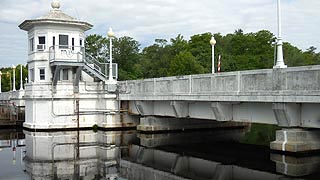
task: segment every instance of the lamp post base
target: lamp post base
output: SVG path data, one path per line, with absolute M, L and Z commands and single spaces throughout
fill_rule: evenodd
M 275 65 L 273 66 L 274 70 L 276 68 L 287 68 L 287 65 L 286 65 L 282 64 L 284 65 Z

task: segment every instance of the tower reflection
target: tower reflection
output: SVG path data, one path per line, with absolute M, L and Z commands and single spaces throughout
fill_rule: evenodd
M 96 132 L 90 131 L 75 131 L 53 132 L 34 132 L 24 131 L 26 140 L 26 154 L 24 159 L 26 170 L 32 180 L 59 179 L 67 180 L 84 179 L 111 179 L 117 176 L 119 159 L 122 151 L 127 151 L 126 147 L 134 141 L 136 136 L 134 131 L 100 131 Z

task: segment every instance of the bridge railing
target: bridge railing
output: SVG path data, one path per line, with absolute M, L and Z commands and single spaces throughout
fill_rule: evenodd
M 303 96 L 307 95 L 311 97 L 320 95 L 320 65 L 314 66 L 293 67 L 284 69 L 269 69 L 233 72 L 182 76 L 168 77 L 140 80 L 124 81 L 119 82 L 119 88 L 122 100 L 128 100 L 152 98 L 157 99 L 162 96 L 177 96 L 173 99 L 179 99 L 179 96 L 192 95 L 206 96 L 210 97 L 208 101 L 216 96 L 227 98 L 228 100 L 228 96 L 243 96 L 243 98 L 253 98 L 254 96 L 265 97 L 267 101 L 272 101 L 271 97 L 278 96 L 288 96 L 292 95 L 297 96 Z M 309 99 L 305 101 L 313 101 L 315 100 Z M 254 99 L 247 99 L 250 101 L 254 101 Z

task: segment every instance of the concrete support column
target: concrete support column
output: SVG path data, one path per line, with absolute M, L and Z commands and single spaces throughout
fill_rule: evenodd
M 281 151 L 286 152 L 293 152 L 295 153 L 313 151 L 320 150 L 320 130 L 310 130 L 298 128 L 292 128 L 288 129 L 284 129 L 276 131 L 276 140 L 270 143 L 270 148 L 273 150 Z

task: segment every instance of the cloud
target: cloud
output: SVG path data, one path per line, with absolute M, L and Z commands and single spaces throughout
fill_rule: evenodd
M 179 33 L 183 35 L 187 38 L 192 35 L 207 32 L 215 33 L 219 32 L 223 34 L 231 33 L 240 28 L 247 32 L 255 32 L 262 29 L 266 29 L 276 34 L 277 30 L 276 22 L 277 2 L 274 0 L 240 0 L 236 1 L 232 0 L 219 1 L 207 0 L 196 1 L 192 0 L 141 0 L 137 1 L 129 0 L 119 0 L 115 1 L 107 0 L 60 0 L 61 4 L 61 9 L 66 13 L 83 21 L 87 21 L 94 25 L 93 29 L 87 32 L 90 34 L 95 33 L 100 34 L 105 36 L 109 27 L 113 27 L 117 36 L 130 36 L 136 39 L 144 46 L 146 46 L 153 42 L 155 38 L 171 38 L 176 37 Z M 2 59 L 10 59 L 10 64 L 26 62 L 26 56 L 27 52 L 26 44 L 27 40 L 26 33 L 16 28 L 23 20 L 35 18 L 47 13 L 50 9 L 51 0 L 0 0 L 0 24 L 2 28 L 0 30 L 0 38 L 2 43 L 7 45 L 0 45 L 0 66 L 7 66 L 8 62 Z M 314 0 L 282 0 L 283 34 L 284 41 L 288 41 L 302 49 L 312 46 L 320 47 L 320 32 L 317 30 L 320 23 L 319 17 L 320 13 L 317 7 L 320 7 L 320 1 Z M 14 55 L 8 53 L 12 53 L 13 49 L 15 50 Z

